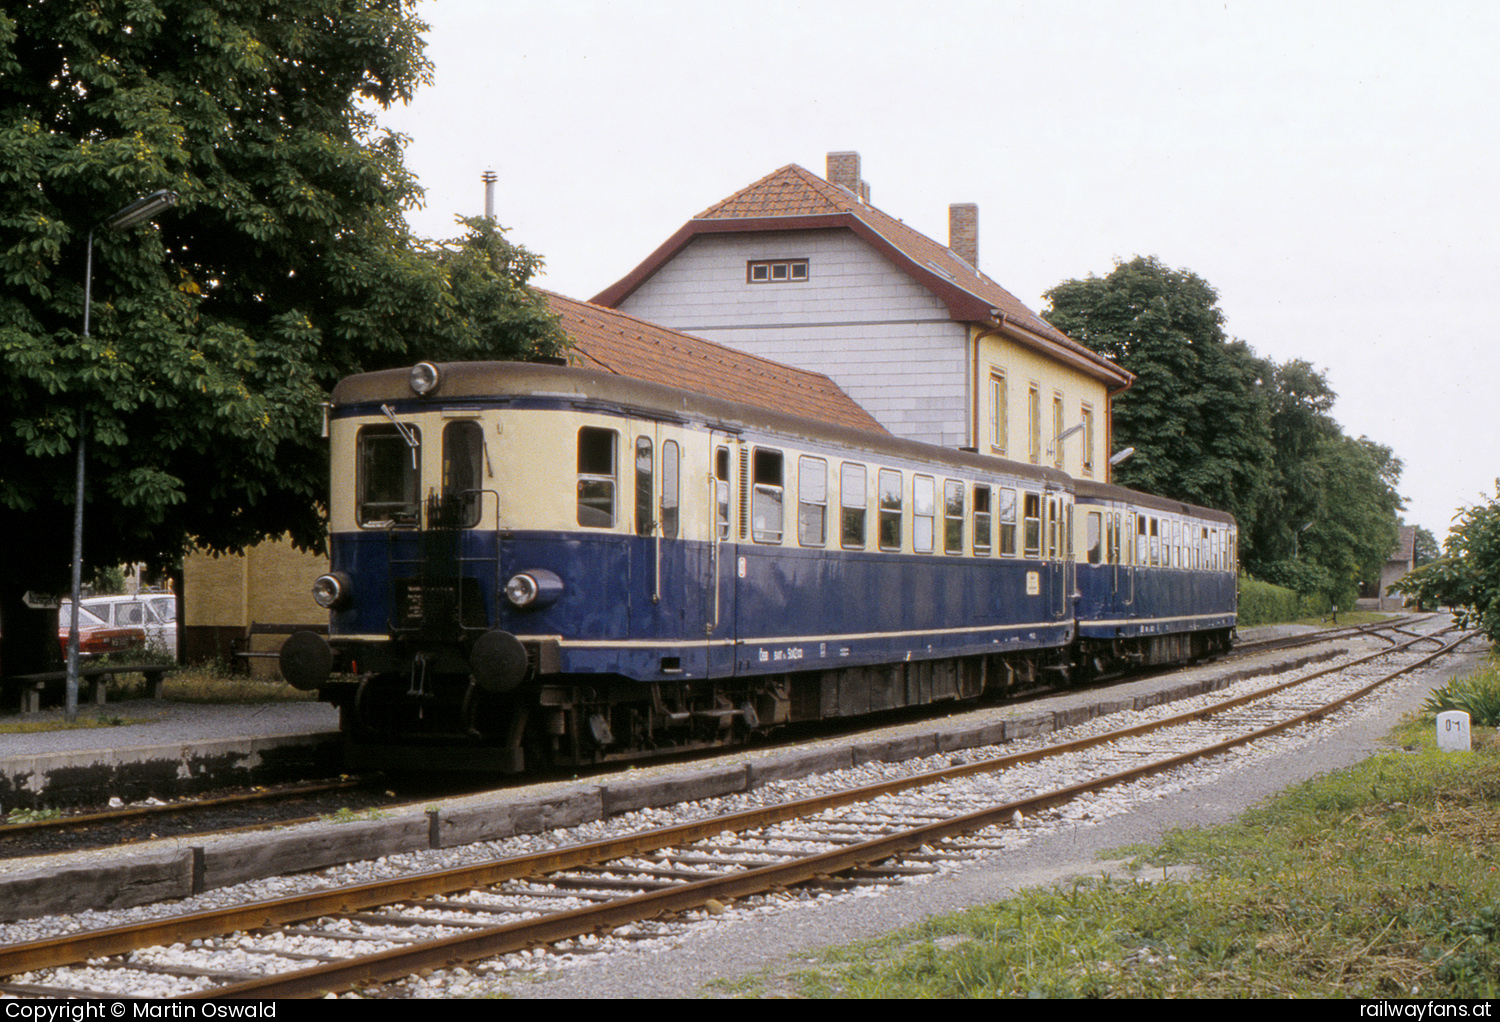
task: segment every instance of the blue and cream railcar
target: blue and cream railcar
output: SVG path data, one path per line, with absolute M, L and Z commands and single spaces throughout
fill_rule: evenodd
M 1078 627 L 1080 664 L 1095 672 L 1119 666 L 1176 663 L 1213 655 L 1230 649 L 1237 610 L 1237 531 L 1232 515 L 1109 485 L 1078 479 L 1076 485 L 1076 510 L 1082 530 L 1082 555 L 1078 570 Z
M 775 725 L 967 697 L 1067 668 L 1074 635 L 1073 488 L 1064 473 L 810 421 L 615 375 L 556 366 L 514 363 L 422 364 L 415 369 L 364 374 L 341 382 L 332 400 L 331 570 L 314 587 L 330 614 L 329 637 L 300 632 L 287 642 L 281 661 L 288 680 L 339 704 L 353 761 L 518 770 L 535 758 L 572 764 L 721 742 Z

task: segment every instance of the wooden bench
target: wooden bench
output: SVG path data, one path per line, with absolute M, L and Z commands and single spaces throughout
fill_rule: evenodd
M 267 623 L 257 622 L 250 625 L 243 636 L 235 639 L 231 651 L 231 666 L 236 669 L 242 668 L 245 674 L 249 676 L 251 661 L 255 659 L 278 658 L 280 650 L 254 650 L 252 646 L 254 638 L 259 635 L 275 635 L 288 636 L 299 631 L 310 631 L 327 635 L 327 625 Z
M 168 665 L 150 664 L 81 665 L 77 671 L 81 689 L 85 683 L 88 687 L 88 701 L 99 706 L 105 705 L 108 678 L 121 674 L 141 674 L 146 678 L 148 698 L 160 699 L 165 675 L 174 668 Z M 17 676 L 11 680 L 19 684 L 21 696 L 20 713 L 40 713 L 42 695 L 48 685 L 66 680 L 67 670 L 50 671 Z

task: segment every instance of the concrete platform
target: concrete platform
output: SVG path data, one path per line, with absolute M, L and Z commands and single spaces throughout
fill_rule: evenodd
M 1222 666 L 1208 665 L 1153 678 L 1070 692 L 1023 703 L 958 710 L 946 716 L 780 749 L 740 749 L 702 762 L 625 768 L 581 780 L 532 783 L 392 812 L 379 819 L 334 823 L 134 846 L 128 858 L 113 850 L 0 862 L 0 921 L 174 899 L 275 874 L 291 873 L 421 849 L 438 849 L 602 819 L 631 810 L 730 794 L 769 783 L 851 766 L 952 752 L 1039 734 L 1098 716 L 1196 695 L 1227 684 Z M 140 799 L 131 786 L 223 783 L 223 777 L 257 777 L 325 755 L 337 758 L 336 714 L 330 707 L 311 703 L 212 707 L 146 701 L 111 705 L 126 722 L 115 728 L 0 736 L 0 782 L 7 786 L 0 808 L 11 808 L 6 798 L 48 799 L 85 789 L 102 798 Z M 1289 661 L 1331 659 L 1350 644 L 1337 642 L 1298 651 L 1262 654 L 1236 669 L 1235 678 L 1283 669 Z
M 80 729 L 0 733 L 0 815 L 11 810 L 100 804 L 115 796 L 127 802 L 189 794 L 217 786 L 270 783 L 310 776 L 334 776 L 341 771 L 337 710 L 319 702 L 289 702 L 248 705 L 212 705 L 141 699 L 79 708 L 80 718 L 119 721 L 117 725 Z M 62 709 L 0 718 L 39 726 L 63 721 Z

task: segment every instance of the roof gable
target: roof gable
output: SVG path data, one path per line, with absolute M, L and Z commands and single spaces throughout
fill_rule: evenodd
M 888 436 L 888 432 L 827 376 L 764 359 L 723 345 L 641 320 L 616 310 L 542 291 L 564 330 L 573 341 L 572 359 L 577 365 L 750 405 L 777 409 L 786 414 Z
M 624 278 L 594 297 L 595 304 L 616 307 L 699 234 L 734 232 L 821 229 L 847 229 L 856 234 L 947 305 L 950 316 L 956 321 L 998 326 L 1022 343 L 1050 351 L 1082 366 L 1117 389 L 1128 385 L 1133 376 L 1106 358 L 1071 339 L 1024 305 L 1018 298 L 948 248 L 855 196 L 852 192 L 792 163 L 766 176 L 698 214 Z

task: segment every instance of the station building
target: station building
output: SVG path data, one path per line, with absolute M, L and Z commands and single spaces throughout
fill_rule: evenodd
M 978 207 L 968 203 L 949 206 L 950 237 L 945 246 L 870 204 L 857 152 L 828 153 L 826 179 L 794 164 L 781 168 L 696 215 L 622 279 L 593 298 L 593 302 L 752 354 L 826 375 L 893 434 L 913 440 L 1062 468 L 1077 477 L 1109 481 L 1111 398 L 1131 385 L 1132 374 L 1060 333 L 978 269 Z

